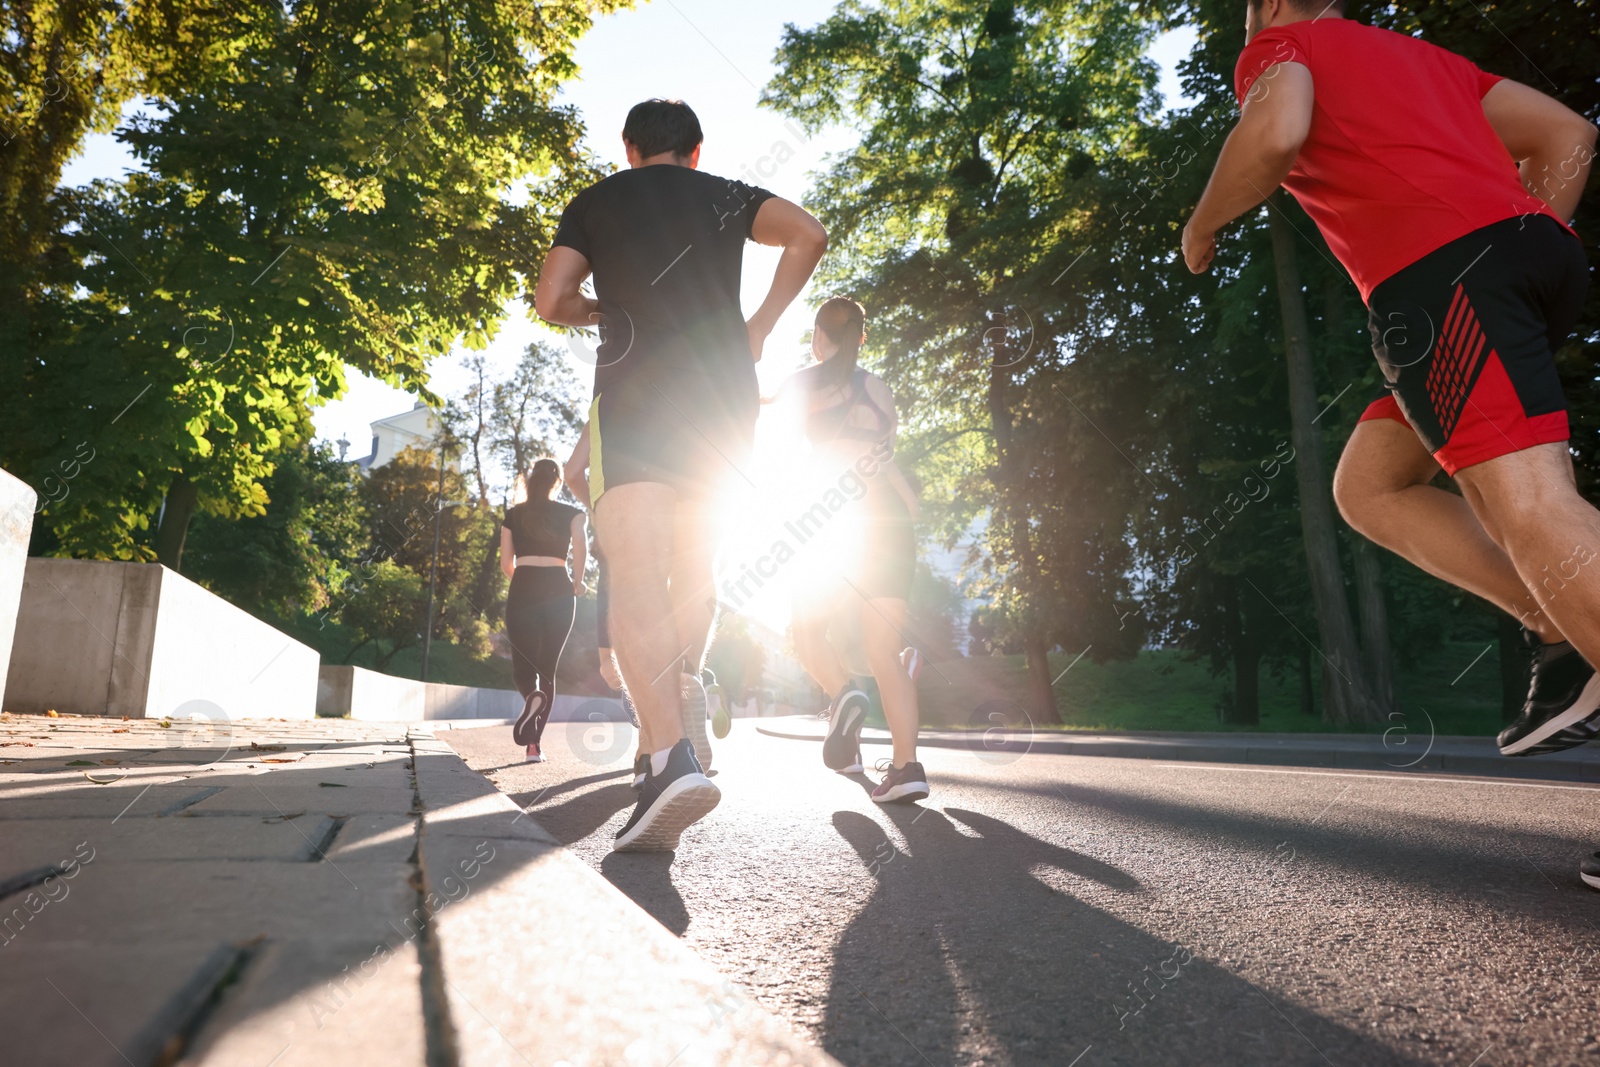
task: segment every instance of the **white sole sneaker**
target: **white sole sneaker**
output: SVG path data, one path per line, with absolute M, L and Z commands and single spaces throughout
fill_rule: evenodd
M 714 809 L 720 801 L 720 789 L 702 774 L 685 774 L 667 786 L 648 811 L 630 831 L 614 840 L 613 851 L 671 851 L 677 848 L 682 832 Z
M 837 769 L 835 773 L 846 776 L 865 773 L 865 768 L 861 755 L 858 751 L 853 762 L 847 766 Z
M 1504 756 L 1515 756 L 1537 746 L 1576 723 L 1582 722 L 1592 717 L 1600 707 L 1600 673 L 1596 673 L 1586 684 L 1575 704 L 1560 714 L 1553 717 L 1511 744 L 1499 749 Z
M 829 729 L 823 744 L 823 762 L 828 768 L 843 773 L 850 773 L 844 769 L 859 763 L 859 734 L 870 708 L 869 699 L 864 691 L 853 686 L 836 700 L 832 708 Z
M 873 794 L 872 799 L 877 803 L 883 804 L 887 803 L 916 801 L 926 799 L 930 794 L 929 788 L 926 782 L 904 782 L 893 787 L 884 795 Z
M 513 726 L 513 743 L 524 746 L 535 743 L 539 715 L 544 711 L 548 698 L 544 692 L 535 689 L 525 700 L 524 708 Z
M 699 679 L 687 674 L 680 674 L 680 716 L 684 736 L 690 740 L 694 747 L 696 757 L 703 771 L 709 771 L 712 766 L 712 752 L 707 731 L 707 708 L 706 693 Z

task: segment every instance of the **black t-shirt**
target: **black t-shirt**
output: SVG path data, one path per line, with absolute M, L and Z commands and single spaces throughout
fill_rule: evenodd
M 506 512 L 502 525 L 511 531 L 515 556 L 546 556 L 565 560 L 572 537 L 571 524 L 574 518 L 584 513 L 579 509 L 553 500 L 532 500 L 513 506 Z
M 694 378 L 720 391 L 744 392 L 755 389 L 755 375 L 740 299 L 743 245 L 749 239 L 758 208 L 774 195 L 763 189 L 669 163 L 619 171 L 579 193 L 564 210 L 553 244 L 572 248 L 589 260 L 602 316 L 594 386 L 596 395 L 633 375 L 647 370 L 658 380 Z

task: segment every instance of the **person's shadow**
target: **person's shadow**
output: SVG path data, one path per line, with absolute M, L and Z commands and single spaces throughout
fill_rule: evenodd
M 1133 903 L 1146 895 L 1138 879 L 1111 865 L 1026 833 L 998 818 L 966 810 L 897 805 L 881 809 L 891 826 L 854 811 L 835 812 L 832 824 L 856 853 L 876 888 L 842 935 L 835 951 L 821 1038 L 823 1047 L 845 1064 L 930 1065 L 980 1063 L 1071 1065 L 1093 1047 L 1083 1065 L 1180 1062 L 1248 1064 L 1412 1064 L 1364 1034 L 1267 994 L 1239 976 L 1200 957 L 1201 946 L 1165 941 L 1142 928 L 1164 926 L 1158 912 L 1134 925 L 1073 895 L 1072 880 L 1085 882 L 1084 896 L 1104 900 L 1108 891 Z
M 641 852 L 625 853 L 611 852 L 601 861 L 600 870 L 603 876 L 675 935 L 681 937 L 688 928 L 690 920 L 684 900 L 672 881 L 671 870 L 676 854 L 671 852 Z

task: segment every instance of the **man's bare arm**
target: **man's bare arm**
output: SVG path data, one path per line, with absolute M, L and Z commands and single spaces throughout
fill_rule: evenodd
M 1486 118 L 1519 166 L 1524 184 L 1533 195 L 1545 201 L 1561 220 L 1572 220 L 1586 186 L 1595 152 L 1597 129 L 1590 121 L 1546 94 L 1516 82 L 1505 80 L 1498 82 L 1483 98 L 1482 104 Z
M 752 357 L 759 361 L 763 343 L 783 312 L 801 292 L 827 248 L 827 234 L 820 222 L 799 206 L 789 201 L 774 197 L 763 202 L 757 212 L 752 229 L 752 238 L 759 244 L 784 248 L 768 294 L 748 324 Z
M 579 328 L 594 327 L 598 318 L 598 302 L 582 293 L 581 286 L 591 273 L 591 265 L 583 255 L 570 247 L 555 245 L 545 259 L 535 291 L 535 309 L 540 318 L 553 324 Z
M 1265 71 L 1247 96 L 1240 120 L 1225 142 L 1209 183 L 1183 233 L 1183 251 L 1188 268 L 1196 274 L 1207 270 L 1214 256 L 1216 231 L 1265 201 L 1288 175 L 1309 132 L 1314 102 L 1314 83 L 1309 69 L 1302 64 L 1287 61 Z

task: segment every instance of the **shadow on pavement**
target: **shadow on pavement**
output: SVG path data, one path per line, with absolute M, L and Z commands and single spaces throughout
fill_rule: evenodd
M 895 841 L 882 823 L 854 811 L 836 811 L 832 822 L 877 886 L 845 930 L 834 954 L 821 1044 L 845 1064 L 914 1065 L 996 1063 L 1099 1067 L 1152 1063 L 1401 1065 L 1415 1062 L 1343 1025 L 1268 996 L 1236 974 L 1043 883 L 1031 872 L 1048 865 L 1127 893 L 1140 893 L 1138 880 L 1114 867 L 1034 837 L 1001 820 L 969 811 L 887 806 L 883 812 L 904 844 Z
M 689 926 L 690 918 L 684 900 L 672 880 L 672 867 L 676 853 L 621 853 L 611 852 L 601 861 L 600 870 L 604 877 L 675 935 L 681 937 Z

